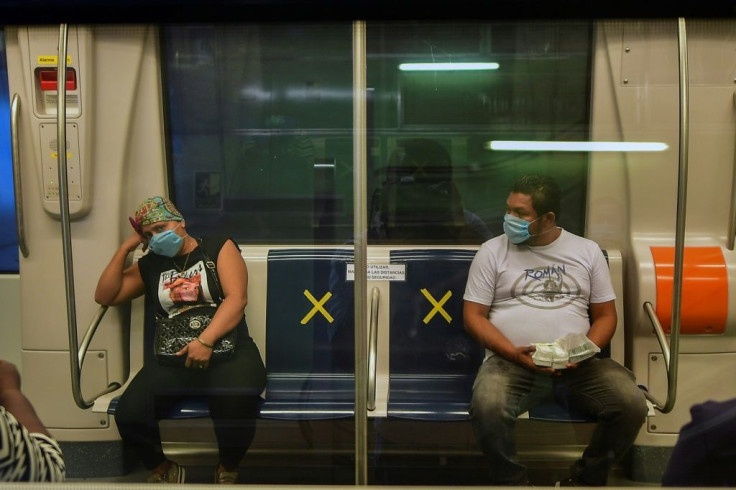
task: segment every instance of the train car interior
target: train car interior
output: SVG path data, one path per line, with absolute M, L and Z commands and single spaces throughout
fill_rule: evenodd
M 187 230 L 194 237 L 224 235 L 235 241 L 248 268 L 247 326 L 267 367 L 255 438 L 239 469 L 238 483 L 264 488 L 380 486 L 458 487 L 488 485 L 488 466 L 470 424 L 469 408 L 474 378 L 484 359 L 484 348 L 463 326 L 463 300 L 470 264 L 483 243 L 504 234 L 507 193 L 518 176 L 535 173 L 550 175 L 561 186 L 559 227 L 596 242 L 605 255 L 614 288 L 618 321 L 612 342 L 601 353 L 629 369 L 647 398 L 649 412 L 632 448 L 610 471 L 608 486 L 659 487 L 682 428 L 690 422 L 693 405 L 736 398 L 736 317 L 730 283 L 736 281 L 736 18 L 726 16 L 520 17 L 372 18 L 351 14 L 300 21 L 291 15 L 149 19 L 115 23 L 81 17 L 78 22 L 37 22 L 17 16 L 0 27 L 0 295 L 5 318 L 0 357 L 19 366 L 23 390 L 65 454 L 68 485 L 145 488 L 146 471 L 121 439 L 114 420 L 117 401 L 154 347 L 144 328 L 144 300 L 108 307 L 94 303 L 96 282 L 114 252 L 131 232 L 128 218 L 146 196 L 168 196 L 186 218 Z M 597 422 L 551 399 L 517 418 L 515 446 L 534 486 L 554 486 L 588 445 Z M 187 468 L 187 484 L 209 484 L 219 455 L 207 404 L 195 395 L 172 407 L 159 422 L 165 456 Z M 145 256 L 139 247 L 129 265 Z

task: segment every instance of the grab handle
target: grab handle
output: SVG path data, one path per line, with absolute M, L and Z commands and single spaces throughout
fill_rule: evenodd
M 668 344 L 666 339 L 666 335 L 657 317 L 652 303 L 647 301 L 643 305 L 652 325 L 663 355 L 667 378 L 667 396 L 664 403 L 661 402 L 645 389 L 644 393 L 646 398 L 653 404 L 654 408 L 663 413 L 669 413 L 674 406 L 676 398 L 676 393 L 678 373 L 679 345 L 679 339 L 680 335 L 679 326 L 679 318 L 676 331 L 675 318 L 673 315 L 670 343 Z
M 376 407 L 376 376 L 377 354 L 377 341 L 378 319 L 380 293 L 378 287 L 373 287 L 371 297 L 371 303 L 369 333 L 368 373 L 368 392 L 367 409 L 372 412 Z
M 24 217 L 20 161 L 20 149 L 18 121 L 20 106 L 20 97 L 17 93 L 13 95 L 10 108 L 11 110 L 10 118 L 11 130 L 11 147 L 14 184 L 17 236 L 19 249 L 23 257 L 27 258 L 29 254 L 25 236 Z
M 107 306 L 101 306 L 91 322 L 83 338 L 77 354 L 80 377 L 83 364 L 90 344 L 108 308 Z M 111 382 L 105 390 L 94 396 L 92 403 L 83 399 L 81 393 L 75 394 L 75 401 L 79 400 L 78 405 L 81 408 L 89 408 L 94 404 L 94 400 L 106 394 L 121 388 L 123 384 L 116 382 Z M 79 379 L 76 386 L 80 386 Z

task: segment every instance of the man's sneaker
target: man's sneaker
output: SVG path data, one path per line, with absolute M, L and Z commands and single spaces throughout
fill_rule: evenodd
M 228 471 L 218 466 L 215 472 L 215 484 L 235 484 L 237 480 L 238 474 L 237 470 L 232 471 Z
M 185 479 L 185 469 L 172 461 L 169 468 L 165 473 L 153 472 L 147 477 L 147 483 L 184 483 Z

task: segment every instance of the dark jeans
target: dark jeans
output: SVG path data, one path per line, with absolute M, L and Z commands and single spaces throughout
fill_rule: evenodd
M 139 454 L 146 469 L 153 469 L 166 459 L 163 453 L 158 422 L 172 404 L 193 396 L 207 398 L 218 444 L 220 461 L 227 470 L 235 470 L 249 448 L 255 433 L 256 416 L 261 393 L 265 384 L 265 371 L 255 344 L 250 345 L 238 346 L 239 351 L 234 359 L 211 363 L 209 368 L 204 370 L 162 366 L 155 361 L 145 364 L 122 395 L 115 410 L 115 420 L 122 439 Z
M 516 461 L 514 430 L 517 416 L 527 411 L 561 388 L 570 407 L 597 419 L 598 425 L 582 457 L 571 469 L 571 476 L 590 485 L 602 486 L 606 484 L 612 454 L 614 460 L 620 458 L 632 444 L 646 418 L 647 407 L 644 395 L 637 385 L 631 372 L 611 359 L 591 359 L 580 364 L 578 368 L 562 371 L 561 377 L 535 373 L 497 356 L 492 356 L 481 366 L 474 384 L 470 413 L 476 437 L 490 465 L 491 477 L 494 483 L 500 485 L 518 485 L 527 482 L 527 468 Z

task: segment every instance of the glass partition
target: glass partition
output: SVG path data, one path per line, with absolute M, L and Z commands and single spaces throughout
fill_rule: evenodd
M 345 414 L 353 408 L 354 335 L 366 335 L 362 325 L 354 326 L 353 283 L 345 263 L 352 261 L 353 192 L 366 195 L 369 254 L 373 263 L 411 262 L 404 283 L 410 296 L 433 280 L 431 256 L 393 255 L 393 248 L 464 246 L 466 266 L 475 247 L 501 232 L 508 188 L 519 175 L 532 172 L 549 173 L 561 184 L 564 202 L 559 224 L 574 233 L 584 234 L 589 156 L 583 152 L 508 151 L 496 148 L 496 142 L 584 141 L 589 140 L 593 25 L 587 22 L 366 23 L 367 184 L 353 190 L 353 33 L 350 23 L 171 25 L 161 29 L 171 193 L 188 220 L 203 234 L 226 233 L 245 246 L 264 245 L 276 250 L 268 251 L 268 300 L 267 325 L 266 363 L 281 370 L 268 379 L 274 388 L 300 394 L 297 410 L 312 401 L 323 402 L 323 411 Z M 408 476 L 413 483 L 432 483 L 435 473 L 393 456 L 404 453 L 437 456 L 448 451 L 421 441 L 426 427 L 370 415 L 368 433 L 369 481 L 393 485 Z M 319 462 L 327 453 L 330 469 L 321 475 L 297 474 L 285 464 L 284 481 L 351 483 L 355 455 L 353 418 L 336 416 L 331 421 L 300 419 L 297 440 L 310 445 L 305 454 Z M 452 327 L 460 332 L 448 342 L 463 344 L 461 302 L 464 278 L 453 280 L 453 301 L 435 299 L 435 310 L 455 319 Z M 296 334 L 285 328 L 295 306 L 286 299 L 273 306 L 271 297 L 303 299 L 309 291 L 312 310 Z M 449 454 L 478 452 L 466 423 L 461 444 L 450 443 Z M 415 346 L 417 339 L 402 339 L 385 329 L 378 336 Z M 291 347 L 289 352 L 270 350 L 272 341 Z M 434 424 L 432 430 L 452 432 L 452 425 Z M 280 415 L 287 410 L 284 403 L 269 413 Z M 385 295 L 399 289 L 383 285 Z M 398 296 L 389 302 L 400 305 Z

